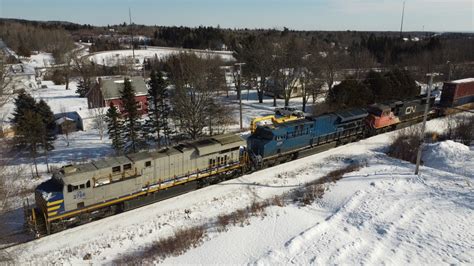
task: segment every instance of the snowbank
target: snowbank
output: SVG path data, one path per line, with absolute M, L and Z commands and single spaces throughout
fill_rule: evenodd
M 474 151 L 470 150 L 470 148 L 463 144 L 450 140 L 431 144 L 429 144 L 425 147 L 423 155 L 423 161 L 425 166 L 445 171 L 462 175 L 467 177 L 474 178 Z

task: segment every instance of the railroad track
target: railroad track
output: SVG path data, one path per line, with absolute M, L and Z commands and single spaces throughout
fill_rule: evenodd
M 27 230 L 25 229 L 3 236 L 0 237 L 0 250 L 5 250 L 9 248 L 23 244 L 32 241 L 36 239 L 33 234 L 32 234 Z

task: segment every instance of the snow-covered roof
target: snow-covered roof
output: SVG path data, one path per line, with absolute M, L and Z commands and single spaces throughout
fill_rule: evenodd
M 105 99 L 116 99 L 121 97 L 121 92 L 123 88 L 124 77 L 117 77 L 108 79 L 102 78 L 100 82 L 100 89 Z M 139 76 L 131 77 L 130 80 L 136 96 L 143 95 L 147 95 L 148 89 L 146 85 L 145 80 Z
M 19 75 L 17 76 L 26 75 L 36 75 L 35 69 L 31 65 L 25 64 L 13 64 L 9 65 L 9 75 Z
M 467 79 L 463 79 L 451 81 L 448 83 L 454 83 L 458 84 L 463 83 L 474 82 L 474 78 L 465 78 Z
M 58 119 L 54 122 L 58 125 L 60 125 L 67 121 L 74 122 L 74 120 L 68 117 L 62 117 Z

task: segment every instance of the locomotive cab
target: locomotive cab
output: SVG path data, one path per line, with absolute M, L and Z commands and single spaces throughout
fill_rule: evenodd
M 366 122 L 370 128 L 375 129 L 379 129 L 391 126 L 399 123 L 400 121 L 398 117 L 394 115 L 394 114 L 389 106 L 380 104 L 373 104 L 367 110 L 369 114 L 367 118 Z
M 61 178 L 57 174 L 53 174 L 52 178 L 40 184 L 35 190 L 35 197 L 36 207 L 43 216 L 39 218 L 42 219 L 47 220 L 49 217 L 57 215 L 57 214 L 65 211 L 64 202 L 64 193 L 63 195 L 64 184 Z

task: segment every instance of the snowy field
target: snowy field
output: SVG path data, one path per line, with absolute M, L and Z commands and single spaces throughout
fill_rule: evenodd
M 162 263 L 193 264 L 260 264 L 264 265 L 283 264 L 402 264 L 472 264 L 474 260 L 472 245 L 474 238 L 472 223 L 474 216 L 472 208 L 473 199 L 472 176 L 474 149 L 450 141 L 429 145 L 426 149 L 424 160 L 434 159 L 421 168 L 421 177 L 413 175 L 414 165 L 385 156 L 384 150 L 394 133 L 387 133 L 248 175 L 128 212 L 81 226 L 6 250 L 18 264 L 73 263 L 111 263 L 125 255 L 132 255 L 148 248 L 156 241 L 171 234 L 177 229 L 210 223 L 219 214 L 228 213 L 248 205 L 255 200 L 267 199 L 291 190 L 305 183 L 319 178 L 349 161 L 357 161 L 367 165 L 359 171 L 350 173 L 336 183 L 327 184 L 324 197 L 313 204 L 305 207 L 292 204 L 282 207 L 267 208 L 266 216 L 250 218 L 248 225 L 231 227 L 225 232 L 209 231 L 204 242 L 199 246 L 179 256 L 165 259 Z M 433 120 L 428 123 L 431 130 L 442 129 L 442 120 Z M 91 261 L 83 261 L 86 254 L 90 254 Z
M 47 53 L 41 52 L 40 53 L 34 54 L 28 59 L 22 59 L 22 62 L 30 65 L 36 68 L 50 67 L 55 65 L 55 61 L 51 53 Z
M 162 59 L 174 54 L 182 52 L 187 52 L 194 53 L 201 57 L 205 57 L 209 56 L 214 57 L 219 57 L 225 61 L 231 61 L 235 60 L 231 52 L 227 51 L 197 50 L 191 49 L 174 48 L 165 47 L 147 47 L 147 49 L 141 49 L 133 51 L 129 49 L 125 50 L 114 50 L 110 51 L 98 52 L 90 54 L 89 59 L 90 60 L 100 65 L 113 66 L 117 65 L 119 63 L 123 63 L 132 57 L 134 52 L 135 58 L 141 64 L 143 64 L 146 58 L 155 58 Z

